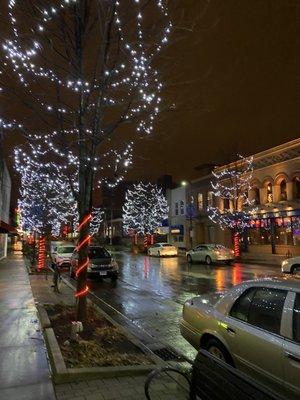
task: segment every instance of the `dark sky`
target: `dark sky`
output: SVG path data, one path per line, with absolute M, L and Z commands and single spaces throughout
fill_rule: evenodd
M 299 137 L 300 115 L 300 0 L 182 0 L 174 16 L 175 31 L 169 48 L 163 55 L 160 62 L 165 88 L 163 95 L 168 105 L 175 104 L 175 110 L 167 112 L 161 115 L 154 135 L 143 139 L 136 147 L 136 156 L 134 166 L 127 178 L 154 179 L 165 173 L 172 174 L 176 180 L 198 177 L 194 167 L 203 163 L 223 163 L 236 148 L 244 155 L 251 154 L 293 139 Z
M 165 82 L 167 86 L 167 97 L 170 103 L 176 103 L 176 111 L 165 114 L 157 127 L 156 135 L 150 140 L 144 140 L 139 153 L 145 159 L 138 159 L 136 173 L 147 173 L 151 176 L 162 173 L 170 173 L 177 179 L 196 177 L 197 173 L 193 168 L 202 163 L 214 163 L 223 162 L 237 148 L 243 154 L 251 154 L 299 137 L 300 127 L 300 1 L 296 0 L 211 0 L 208 7 L 201 17 L 196 20 L 194 30 L 172 45 L 167 53 L 166 61 L 170 66 Z M 199 16 L 205 2 L 182 0 L 182 8 Z M 187 20 L 191 21 L 191 14 Z

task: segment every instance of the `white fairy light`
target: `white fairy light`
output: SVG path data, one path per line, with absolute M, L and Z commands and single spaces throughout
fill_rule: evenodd
M 153 234 L 156 228 L 160 226 L 163 220 L 167 218 L 168 214 L 168 204 L 166 199 L 162 192 L 161 188 L 154 184 L 149 183 L 145 184 L 141 182 L 136 185 L 134 185 L 132 190 L 127 189 L 125 203 L 123 207 L 123 224 L 125 232 L 132 230 L 141 235 Z
M 215 223 L 219 225 L 222 229 L 229 228 L 236 231 L 241 231 L 250 226 L 250 222 L 254 208 L 253 208 L 255 200 L 249 200 L 249 193 L 252 188 L 251 183 L 253 175 L 253 157 L 246 158 L 240 155 L 238 161 L 229 165 L 228 167 L 220 169 L 216 168 L 212 173 L 215 179 L 211 182 L 212 192 L 212 203 L 208 207 L 209 218 Z M 217 204 L 212 204 L 219 201 L 223 202 L 224 207 L 222 208 Z

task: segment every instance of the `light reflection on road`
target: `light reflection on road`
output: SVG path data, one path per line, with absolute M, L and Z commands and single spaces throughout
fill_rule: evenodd
M 253 265 L 248 265 L 237 263 L 230 266 L 221 264 L 209 266 L 198 264 L 189 265 L 183 257 L 159 258 L 149 257 L 145 255 L 135 255 L 128 253 L 119 253 L 115 254 L 120 267 L 120 278 L 115 284 L 105 280 L 101 282 L 91 282 L 91 290 L 98 296 L 132 320 L 135 324 L 148 332 L 159 340 L 163 340 L 192 358 L 195 354 L 195 350 L 181 337 L 179 330 L 179 323 L 184 302 L 194 296 L 211 292 L 226 290 L 243 281 L 265 276 L 275 275 L 280 272 L 280 268 L 276 267 Z

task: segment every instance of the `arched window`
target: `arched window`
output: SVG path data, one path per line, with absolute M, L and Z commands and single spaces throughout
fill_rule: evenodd
M 228 198 L 224 198 L 223 201 L 224 207 L 224 211 L 226 211 L 230 210 L 230 200 Z
M 268 203 L 272 203 L 273 201 L 273 192 L 272 183 L 268 183 L 267 188 L 267 201 Z
M 286 180 L 282 180 L 280 184 L 280 201 L 286 201 L 287 199 L 287 187 Z
M 300 198 L 300 179 L 299 177 L 295 177 L 293 180 L 293 195 L 294 199 L 295 199 L 299 200 Z
M 253 189 L 253 197 L 254 205 L 259 205 L 260 203 L 260 192 L 259 188 L 255 187 Z

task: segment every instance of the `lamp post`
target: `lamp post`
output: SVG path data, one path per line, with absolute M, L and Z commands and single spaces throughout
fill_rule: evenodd
M 194 204 L 194 202 L 191 190 L 191 182 L 186 180 L 181 182 L 181 186 L 185 187 L 189 186 L 189 190 L 187 195 L 188 201 L 186 207 L 186 215 L 189 221 L 189 239 L 190 247 L 192 250 L 193 246 L 193 220 L 196 216 L 196 212 Z

